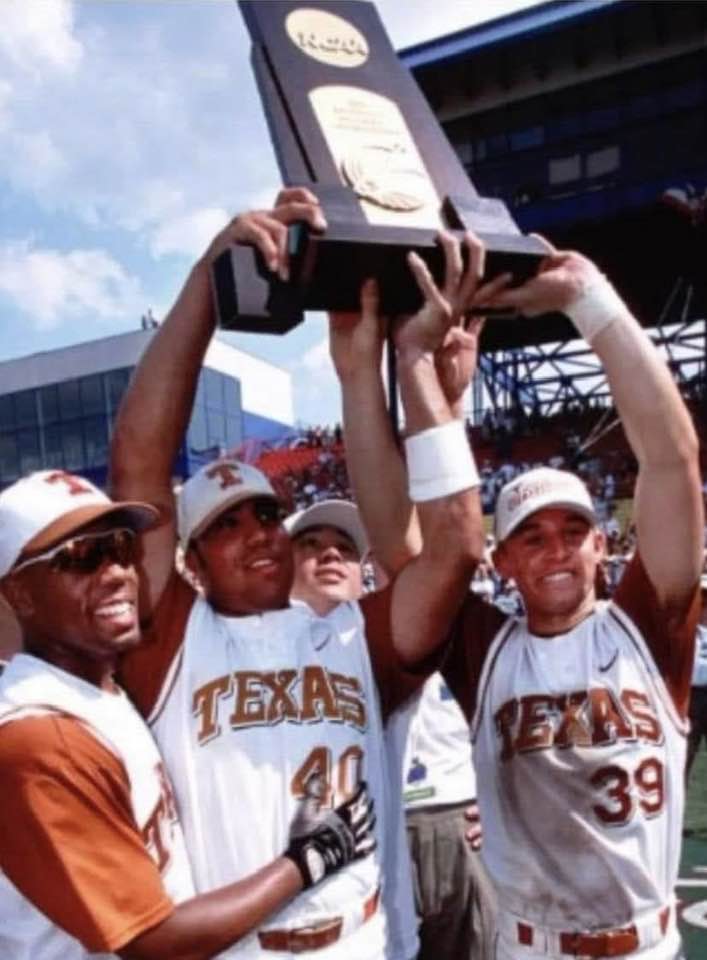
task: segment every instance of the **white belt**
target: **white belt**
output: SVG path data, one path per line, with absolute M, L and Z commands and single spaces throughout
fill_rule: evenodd
M 673 913 L 672 904 L 660 910 L 653 911 L 616 928 L 605 928 L 586 930 L 570 930 L 564 931 L 540 925 L 508 912 L 500 911 L 498 918 L 498 930 L 506 942 L 527 947 L 531 952 L 549 955 L 584 956 L 594 958 L 620 957 L 661 942 L 667 933 Z

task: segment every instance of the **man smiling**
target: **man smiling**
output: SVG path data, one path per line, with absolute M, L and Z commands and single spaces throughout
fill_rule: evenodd
M 378 852 L 352 864 L 313 890 L 307 889 L 226 956 L 248 958 L 316 952 L 321 959 L 379 960 L 386 952 L 386 920 L 379 905 L 382 876 L 380 853 L 386 833 L 385 775 L 380 714 L 404 698 L 412 682 L 393 654 L 392 634 L 397 631 L 436 637 L 445 629 L 484 542 L 464 535 L 461 517 L 479 510 L 474 471 L 469 454 L 438 481 L 436 456 L 431 473 L 435 497 L 420 508 L 428 536 L 424 551 L 403 570 L 388 590 L 364 598 L 359 606 L 339 604 L 323 625 L 309 608 L 288 605 L 292 578 L 292 549 L 272 490 L 261 472 L 227 457 L 208 465 L 183 485 L 176 510 L 171 480 L 174 457 L 186 430 L 201 363 L 214 329 L 210 271 L 214 258 L 234 243 L 256 244 L 268 268 L 286 276 L 287 224 L 305 220 L 314 231 L 326 228 L 315 198 L 305 189 L 287 188 L 275 209 L 241 215 L 219 234 L 191 272 L 178 300 L 151 342 L 136 371 L 117 418 L 111 450 L 112 489 L 119 496 L 138 495 L 159 507 L 164 523 L 146 536 L 143 569 L 144 612 L 152 642 L 128 656 L 121 674 L 155 734 L 173 779 L 199 892 L 236 880 L 247 886 L 281 846 L 297 803 L 315 790 L 328 806 L 348 799 L 364 776 L 376 801 Z M 446 438 L 451 417 L 434 369 L 418 362 L 417 340 L 422 334 L 438 342 L 448 327 L 473 301 L 478 280 L 474 256 L 465 270 L 459 243 L 447 234 L 439 239 L 445 254 L 445 274 L 438 288 L 420 261 L 413 266 L 425 303 L 401 328 L 397 352 L 405 364 L 400 387 L 409 423 L 423 454 L 440 431 Z M 188 566 L 203 588 L 199 597 L 175 572 L 175 536 L 178 532 Z M 372 283 L 361 294 L 373 301 Z
M 369 853 L 374 845 L 370 813 L 364 792 L 323 817 L 316 811 L 298 811 L 281 854 L 263 868 L 247 892 L 237 884 L 195 898 L 171 784 L 149 731 L 113 678 L 119 657 L 139 644 L 137 560 L 139 556 L 138 533 L 156 522 L 156 511 L 140 502 L 113 502 L 84 478 L 52 470 L 31 474 L 0 494 L 0 584 L 23 629 L 25 651 L 15 656 L 0 680 L 0 775 L 3 787 L 3 815 L 0 819 L 0 955 L 15 960 L 88 960 L 89 956 L 117 954 L 126 960 L 205 960 L 240 938 L 246 930 L 301 891 Z
M 324 500 L 288 517 L 284 524 L 292 539 L 295 571 L 291 594 L 292 602 L 305 604 L 321 618 L 326 618 L 343 605 L 354 605 L 363 595 L 362 562 L 368 550 L 368 539 L 361 523 L 358 508 L 352 503 L 341 500 Z M 386 749 L 388 812 L 388 824 L 383 851 L 385 884 L 383 890 L 383 902 L 388 916 L 388 949 L 385 960 L 408 960 L 418 955 L 419 943 L 413 897 L 412 877 L 404 828 L 403 807 L 399 770 L 390 762 L 391 754 L 388 745 Z
M 638 546 L 609 604 L 597 599 L 596 577 L 605 546 L 588 492 L 577 476 L 543 467 L 523 474 L 503 487 L 496 506 L 496 567 L 503 576 L 515 580 L 524 603 L 524 616 L 506 616 L 469 593 L 462 604 L 440 669 L 470 722 L 485 843 L 483 855 L 499 897 L 497 960 L 629 956 L 646 960 L 676 960 L 681 954 L 674 899 L 684 798 L 683 769 L 702 551 L 703 517 L 698 442 L 691 419 L 667 367 L 644 330 L 597 267 L 579 253 L 558 251 L 550 247 L 538 274 L 520 286 L 497 293 L 488 305 L 518 310 L 527 318 L 555 311 L 564 312 L 600 358 L 639 471 L 633 503 Z M 395 519 L 407 515 L 404 484 L 372 484 L 373 476 L 400 476 L 396 448 L 388 441 L 389 458 L 383 463 L 379 441 L 377 458 L 359 458 L 356 494 L 375 553 L 393 569 L 404 548 L 406 527 Z M 387 424 L 381 403 L 362 422 L 350 421 L 346 444 L 366 453 L 369 435 Z M 407 662 L 427 661 L 436 648 L 400 634 L 395 645 Z M 375 397 L 369 379 L 381 377 L 371 361 L 368 377 L 347 378 L 343 389 Z
M 367 549 L 367 539 L 359 518 L 357 508 L 351 503 L 340 500 L 328 500 L 316 504 L 287 518 L 284 524 L 292 539 L 295 571 L 291 597 L 306 603 L 320 616 L 325 616 L 340 603 L 358 600 L 363 592 L 361 564 Z

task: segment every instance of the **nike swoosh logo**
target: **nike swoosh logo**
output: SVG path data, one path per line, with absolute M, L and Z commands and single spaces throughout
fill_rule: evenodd
M 613 654 L 613 655 L 606 664 L 599 664 L 598 667 L 599 672 L 606 672 L 612 667 L 618 656 L 618 649 L 616 649 Z

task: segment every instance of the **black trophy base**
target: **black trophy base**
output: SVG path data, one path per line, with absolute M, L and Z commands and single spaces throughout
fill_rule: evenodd
M 245 246 L 234 246 L 223 252 L 213 263 L 211 274 L 214 299 L 219 327 L 228 330 L 257 333 L 285 334 L 304 320 L 304 308 L 300 301 L 299 293 L 293 284 L 283 282 L 267 270 L 263 259 L 255 249 Z
M 235 247 L 221 255 L 214 263 L 213 275 L 219 321 L 221 328 L 240 331 L 283 334 L 301 322 L 304 309 L 355 313 L 360 307 L 360 287 L 367 277 L 378 279 L 382 314 L 390 316 L 414 312 L 421 306 L 422 296 L 407 263 L 407 255 L 412 249 L 424 259 L 438 284 L 443 280 L 444 256 L 434 230 L 376 226 L 373 241 L 368 225 L 329 222 L 326 234 L 316 234 L 300 223 L 291 227 L 289 233 L 291 281 L 286 284 L 269 274 L 258 254 L 246 247 Z M 507 272 L 513 275 L 513 285 L 519 285 L 535 274 L 546 251 L 540 240 L 518 233 L 478 233 L 486 247 L 485 280 Z

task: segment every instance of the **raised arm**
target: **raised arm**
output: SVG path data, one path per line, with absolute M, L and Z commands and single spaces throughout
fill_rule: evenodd
M 330 319 L 330 350 L 341 385 L 348 470 L 357 503 L 367 530 L 372 551 L 388 575 L 394 575 L 421 550 L 422 539 L 416 510 L 408 495 L 407 476 L 404 459 L 394 436 L 386 406 L 386 394 L 381 371 L 382 349 L 387 323 L 379 314 L 377 288 L 372 280 L 362 290 L 360 314 L 331 314 Z M 435 366 L 443 392 L 454 417 L 462 418 L 462 399 L 476 367 L 478 340 L 484 321 L 478 317 L 463 325 L 461 315 L 455 315 L 455 321 L 449 326 L 434 353 Z M 503 277 L 475 290 L 472 303 L 482 303 L 506 283 L 507 278 Z M 483 272 L 483 250 L 476 239 L 469 237 L 474 249 L 474 270 Z
M 464 269 L 459 243 L 448 233 L 439 237 L 445 253 L 446 270 L 443 285 L 438 289 L 423 262 L 411 253 L 410 266 L 426 300 L 421 310 L 414 316 L 397 322 L 395 331 L 400 387 L 406 422 L 406 453 L 409 499 L 415 504 L 422 537 L 421 551 L 404 566 L 393 587 L 391 621 L 394 645 L 401 659 L 411 663 L 427 658 L 441 643 L 467 589 L 473 569 L 483 554 L 484 534 L 477 475 L 461 421 L 457 420 L 441 382 L 436 356 L 450 329 L 463 317 L 474 302 L 483 268 L 483 247 L 472 237 L 467 238 L 468 260 Z M 382 491 L 387 480 L 384 472 L 376 479 Z
M 331 314 L 330 319 L 330 349 L 341 387 L 347 467 L 355 498 L 368 534 L 371 549 L 377 560 L 389 576 L 397 573 L 408 560 L 420 552 L 421 538 L 416 512 L 408 496 L 405 466 L 396 442 L 386 407 L 386 394 L 381 371 L 383 344 L 387 324 L 378 311 L 378 294 L 376 282 L 369 279 L 361 291 L 361 314 Z
M 144 537 L 144 614 L 153 609 L 160 597 L 173 566 L 176 531 L 174 502 L 171 482 L 174 461 L 188 424 L 203 358 L 215 328 L 210 276 L 211 263 L 227 247 L 234 244 L 250 244 L 258 247 L 271 271 L 286 271 L 286 225 L 302 219 L 316 229 L 323 229 L 324 221 L 315 199 L 307 190 L 292 188 L 281 192 L 275 209 L 241 214 L 215 237 L 205 254 L 194 265 L 174 305 L 151 341 L 135 371 L 118 413 L 111 446 L 110 489 L 113 497 L 145 499 L 160 508 L 163 523 Z
M 557 252 L 549 246 L 549 254 L 538 276 L 516 290 L 505 291 L 496 297 L 495 304 L 516 307 L 528 317 L 548 311 L 565 312 L 602 361 L 618 412 L 639 466 L 634 505 L 634 515 L 641 558 L 662 605 L 681 604 L 693 591 L 702 567 L 703 513 L 697 439 L 692 420 L 667 367 L 650 338 L 594 264 L 576 252 Z

